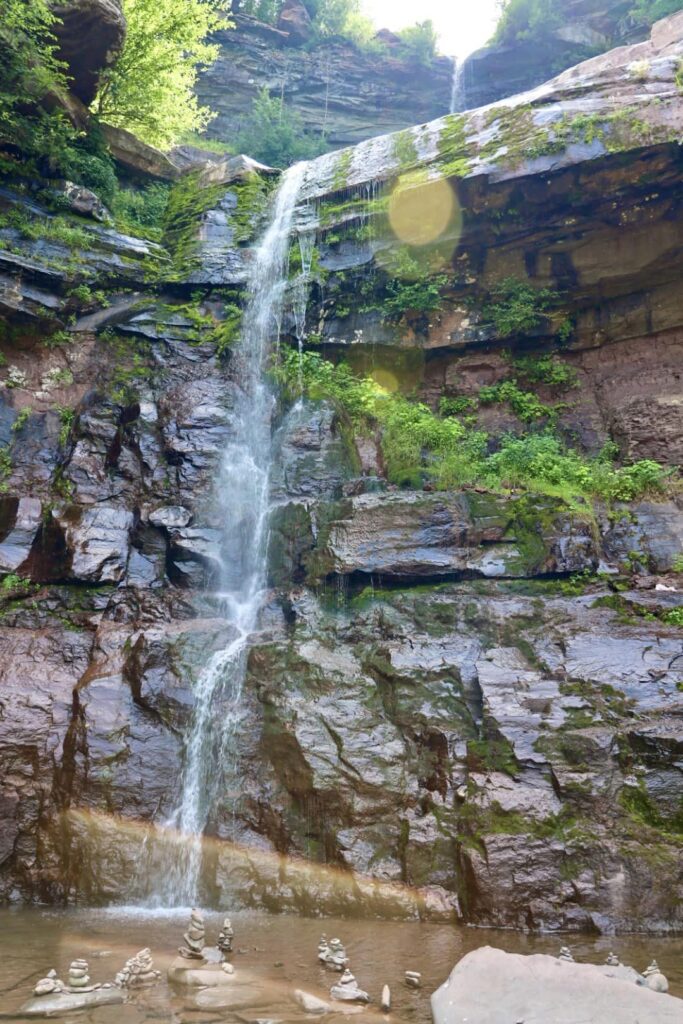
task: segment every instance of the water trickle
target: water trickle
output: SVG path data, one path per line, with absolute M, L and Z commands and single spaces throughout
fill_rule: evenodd
M 453 58 L 453 71 L 450 110 L 450 114 L 461 112 L 466 109 L 465 88 L 465 61 L 460 59 L 457 56 Z
M 243 716 L 242 697 L 250 636 L 256 627 L 266 581 L 271 450 L 271 421 L 275 402 L 262 370 L 269 348 L 279 337 L 287 280 L 288 253 L 296 206 L 308 165 L 298 164 L 286 171 L 275 197 L 271 218 L 252 262 L 242 332 L 231 363 L 235 381 L 235 398 L 231 416 L 231 432 L 222 460 L 215 494 L 223 517 L 218 595 L 230 637 L 225 647 L 213 654 L 199 676 L 194 689 L 194 709 L 186 741 L 185 759 L 180 802 L 167 826 L 177 831 L 172 860 L 160 879 L 154 901 L 161 904 L 187 905 L 198 901 L 202 863 L 202 836 L 218 800 L 235 808 L 237 793 L 235 736 Z

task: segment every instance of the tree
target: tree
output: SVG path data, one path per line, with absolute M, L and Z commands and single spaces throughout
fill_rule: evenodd
M 230 9 L 228 0 L 125 0 L 123 5 L 128 27 L 124 48 L 116 64 L 103 75 L 93 110 L 104 122 L 130 130 L 144 141 L 162 148 L 171 147 L 183 133 L 203 130 L 212 117 L 210 109 L 200 106 L 193 90 L 199 70 L 210 65 L 218 55 L 218 47 L 206 41 L 212 31 L 232 25 L 220 14 Z
M 270 96 L 265 87 L 255 99 L 251 113 L 243 125 L 236 139 L 236 148 L 241 151 L 269 165 L 284 168 L 299 160 L 312 158 L 323 152 L 325 147 L 322 137 L 317 138 L 307 134 L 298 113 L 287 108 L 281 98 Z
M 402 29 L 398 34 L 401 40 L 401 50 L 406 57 L 424 65 L 428 65 L 435 59 L 437 48 L 437 35 L 432 20 L 426 20 L 413 26 Z
M 53 121 L 39 105 L 50 92 L 56 93 L 66 88 L 65 67 L 56 60 L 56 40 L 52 32 L 56 20 L 45 0 L 4 0 L 0 26 L 0 142 L 34 155 L 45 155 L 50 149 L 64 143 L 50 137 L 58 130 L 66 138 L 70 133 L 68 124 L 60 118 Z

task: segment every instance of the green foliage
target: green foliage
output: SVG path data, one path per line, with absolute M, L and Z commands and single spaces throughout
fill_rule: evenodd
M 3 577 L 0 586 L 3 592 L 14 591 L 25 591 L 33 589 L 30 581 L 15 573 L 10 573 Z
M 60 419 L 60 427 L 59 442 L 62 447 L 66 446 L 76 417 L 75 410 L 67 406 L 58 408 Z
M 528 380 L 533 383 L 539 383 L 563 390 L 569 390 L 578 386 L 578 375 L 574 368 L 554 355 L 545 355 L 538 357 L 521 357 L 514 359 L 512 365 L 517 370 Z
M 218 55 L 218 46 L 205 42 L 211 32 L 228 24 L 218 13 L 229 6 L 219 0 L 124 0 L 123 6 L 127 24 L 126 40 L 121 55 L 102 75 L 93 109 L 103 121 L 131 131 L 147 143 L 164 148 L 172 146 L 185 132 L 202 130 L 212 117 L 210 110 L 199 106 L 194 87 L 199 70 L 210 65 Z
M 67 89 L 66 67 L 57 58 L 56 40 L 53 33 L 57 20 L 47 0 L 4 0 L 0 22 L 0 50 L 3 56 L 0 66 L 0 171 L 61 176 L 94 189 L 107 201 L 116 189 L 113 163 L 102 141 L 96 124 L 86 133 L 79 133 L 48 97 L 63 94 Z
M 672 571 L 675 573 L 683 573 L 683 554 L 679 554 L 674 557 L 672 564 Z
M 401 43 L 400 51 L 403 56 L 424 66 L 428 66 L 435 60 L 437 49 L 437 35 L 432 20 L 426 20 L 417 23 L 413 26 L 404 28 L 398 32 Z
M 216 346 L 216 353 L 219 358 L 225 358 L 238 338 L 241 326 L 243 313 L 242 308 L 232 303 L 224 305 L 223 318 L 213 330 L 210 339 Z
M 254 101 L 251 113 L 244 121 L 235 141 L 236 148 L 271 166 L 285 168 L 298 161 L 315 157 L 324 151 L 326 147 L 322 136 L 312 136 L 305 131 L 299 114 L 285 105 L 283 98 L 269 95 L 267 88 L 263 88 Z
M 12 461 L 9 446 L 0 446 L 0 493 L 6 493 L 8 490 L 8 480 L 12 472 Z
M 667 612 L 662 616 L 662 620 L 667 624 L 683 628 L 683 607 L 677 607 Z
M 116 221 L 118 229 L 126 233 L 138 235 L 142 234 L 156 241 L 161 238 L 163 220 L 171 188 L 168 184 L 159 182 L 149 184 L 142 189 L 122 188 L 116 194 L 111 208 Z
M 302 390 L 311 397 L 331 399 L 349 418 L 357 431 L 379 430 L 384 462 L 389 479 L 396 483 L 417 485 L 428 479 L 436 487 L 444 489 L 470 484 L 482 485 L 494 490 L 516 488 L 560 497 L 571 504 L 597 497 L 612 501 L 629 501 L 644 494 L 663 494 L 671 471 L 647 459 L 619 469 L 603 454 L 591 460 L 565 445 L 549 431 L 519 436 L 505 435 L 493 452 L 486 433 L 468 427 L 452 415 L 446 404 L 438 416 L 425 405 L 384 389 L 369 377 L 356 377 L 346 363 L 334 365 L 317 353 L 305 352 L 302 356 L 291 350 L 283 354 L 274 371 L 275 378 L 291 398 Z
M 60 147 L 66 144 L 71 133 L 65 122 L 57 122 L 38 106 L 49 92 L 62 92 L 66 87 L 65 67 L 56 57 L 56 42 L 53 31 L 57 20 L 46 0 L 4 0 L 0 22 L 0 49 L 2 53 L 0 64 L 0 143 L 36 157 L 50 158 L 56 146 Z M 58 141 L 52 138 L 54 133 L 60 137 Z
M 558 299 L 558 294 L 548 289 L 535 289 L 531 285 L 510 276 L 502 281 L 493 291 L 494 303 L 481 309 L 484 319 L 491 321 L 499 338 L 506 338 L 532 331 L 542 323 L 544 315 Z
M 518 387 L 516 380 L 512 379 L 493 385 L 482 387 L 479 392 L 479 400 L 484 404 L 508 402 L 515 413 L 523 422 L 529 423 L 543 419 L 552 418 L 555 412 L 554 408 L 544 405 L 533 392 L 523 391 Z
M 675 13 L 681 9 L 681 0 L 636 0 L 634 6 L 629 12 L 630 17 L 639 24 L 646 27 L 663 18 Z
M 379 309 L 390 318 L 400 319 L 407 313 L 427 314 L 439 308 L 442 303 L 442 290 L 448 283 L 447 274 L 435 273 L 434 265 L 422 254 L 416 255 L 406 246 L 392 248 L 384 268 L 388 276 L 384 285 L 384 295 L 378 297 L 374 284 L 370 302 L 365 305 L 363 309 Z
M 439 406 L 439 411 L 442 416 L 458 416 L 465 415 L 472 412 L 476 409 L 477 403 L 476 399 L 462 396 L 456 397 L 447 397 L 445 396 L 440 399 Z
M 564 7 L 560 0 L 508 0 L 502 6 L 500 18 L 496 27 L 494 39 L 499 42 L 509 42 L 550 37 L 553 30 L 561 25 L 565 19 L 563 15 Z
M 28 407 L 24 407 L 19 412 L 11 428 L 13 433 L 17 433 L 21 431 L 31 416 L 31 409 Z

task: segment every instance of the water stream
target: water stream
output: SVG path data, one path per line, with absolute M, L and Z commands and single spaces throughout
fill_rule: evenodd
M 202 836 L 216 803 L 237 790 L 235 775 L 235 739 L 242 717 L 242 693 L 246 670 L 249 639 L 256 626 L 266 580 L 273 397 L 263 372 L 266 355 L 278 338 L 287 283 L 288 252 L 296 204 L 308 165 L 296 164 L 285 173 L 274 199 L 269 224 L 255 253 L 250 272 L 247 302 L 240 339 L 230 363 L 235 382 L 235 399 L 231 414 L 231 434 L 222 458 L 215 494 L 223 516 L 218 593 L 222 614 L 232 633 L 227 646 L 213 654 L 200 674 L 194 688 L 194 709 L 187 736 L 180 802 L 166 825 L 178 837 L 171 845 L 172 861 L 158 877 L 157 890 L 151 898 L 152 905 L 181 906 L 197 901 L 202 863 Z
M 453 58 L 453 71 L 450 110 L 451 114 L 460 112 L 466 109 L 465 94 L 465 61 L 457 56 Z

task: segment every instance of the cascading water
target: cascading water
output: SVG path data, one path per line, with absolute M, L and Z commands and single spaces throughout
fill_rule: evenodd
M 194 687 L 194 711 L 187 738 L 180 804 L 166 826 L 174 830 L 173 859 L 160 881 L 153 901 L 158 905 L 184 905 L 197 901 L 202 863 L 202 836 L 217 800 L 235 788 L 235 735 L 242 716 L 242 693 L 246 670 L 249 638 L 257 624 L 266 579 L 269 509 L 269 484 L 271 453 L 271 420 L 275 401 L 263 375 L 264 361 L 270 346 L 279 336 L 287 279 L 288 250 L 297 200 L 308 166 L 299 163 L 286 172 L 276 194 L 270 222 L 252 261 L 241 337 L 233 356 L 232 367 L 236 384 L 231 433 L 223 458 L 215 496 L 224 518 L 218 586 L 223 616 L 233 632 L 229 643 L 210 658 Z
M 453 57 L 453 71 L 450 110 L 451 114 L 463 111 L 466 107 L 465 94 L 465 83 L 464 79 L 465 71 L 465 61 L 457 57 Z

